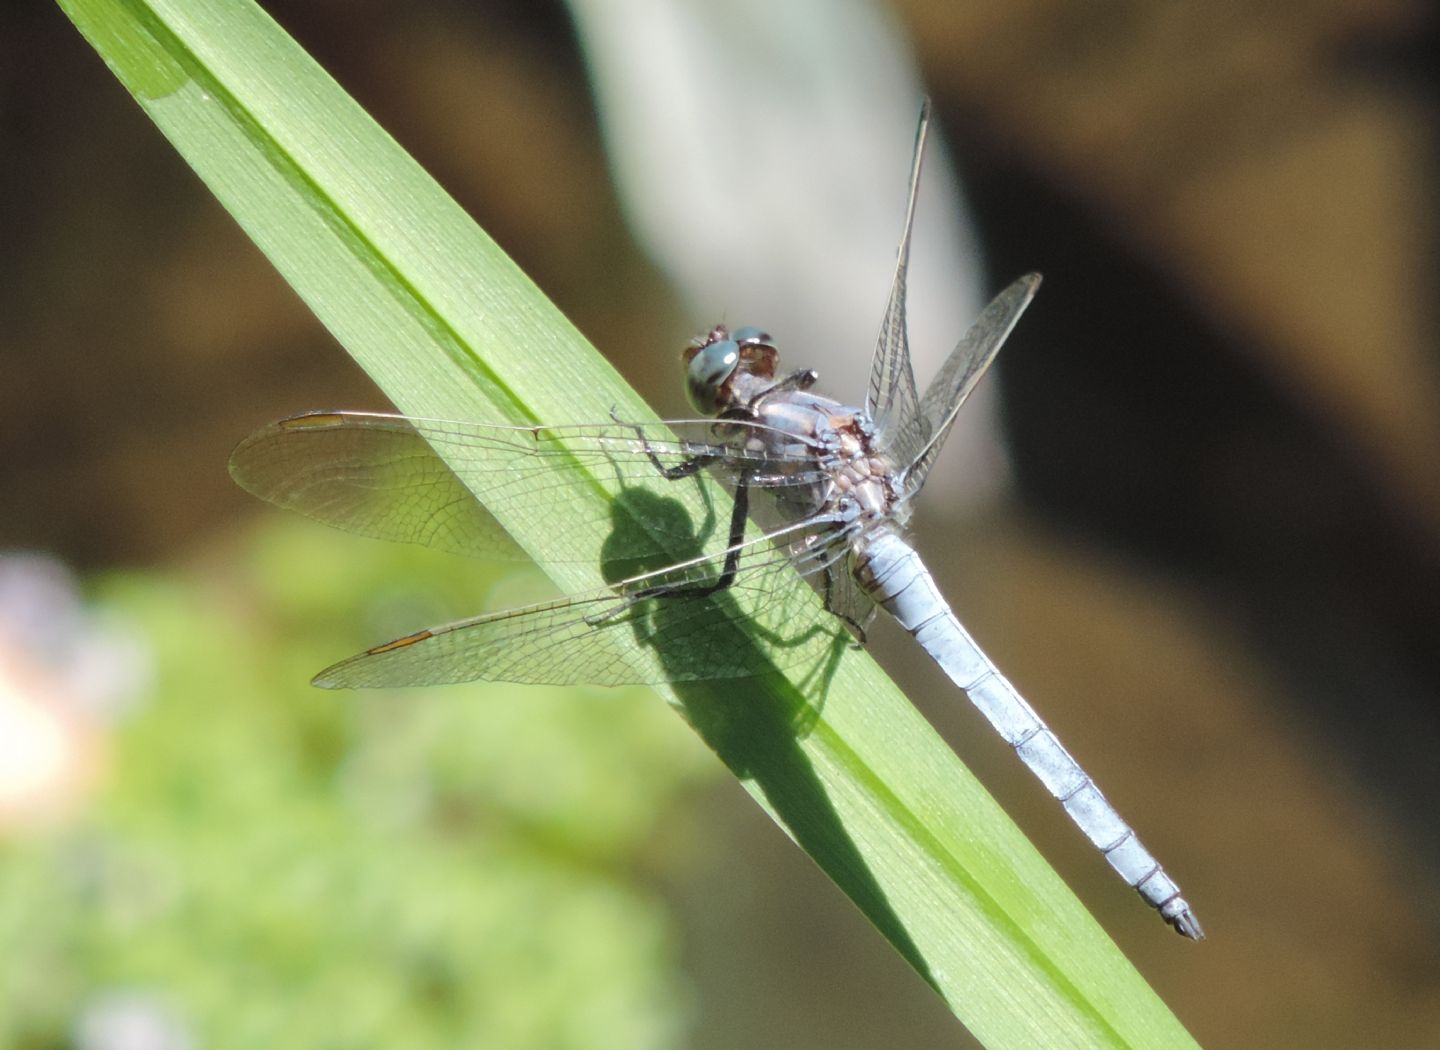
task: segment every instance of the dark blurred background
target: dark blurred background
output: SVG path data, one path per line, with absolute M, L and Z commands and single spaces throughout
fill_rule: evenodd
M 889 631 L 874 648 L 1203 1044 L 1236 1048 L 1440 1045 L 1440 818 L 1440 355 L 1437 350 L 1435 17 L 1429 4 L 1297 2 L 1256 6 L 895 3 L 889 10 L 959 172 L 979 248 L 978 301 L 1019 272 L 1042 270 L 1046 282 L 991 378 L 1006 466 L 958 517 L 934 494 L 916 524 L 921 547 L 960 614 L 1185 887 L 1211 939 L 1183 944 L 1125 891 L 975 715 Z M 0 886 L 10 885 L 11 970 L 60 974 L 45 994 L 12 983 L 10 1045 L 51 1045 L 139 1017 L 175 1039 L 256 1008 L 255 996 L 167 992 L 165 965 L 140 968 L 90 934 L 68 898 L 18 899 L 52 862 L 87 870 L 73 830 L 134 843 L 117 809 L 181 804 L 132 786 L 128 762 L 177 762 L 191 745 L 178 728 L 164 745 L 134 743 L 146 692 L 167 689 L 167 653 L 197 665 L 182 698 L 209 705 L 205 669 L 225 666 L 226 634 L 154 636 L 236 616 L 251 644 L 283 650 L 307 620 L 359 604 L 355 546 L 327 569 L 325 534 L 289 533 L 229 481 L 223 466 L 234 441 L 264 420 L 311 407 L 380 407 L 379 396 L 227 217 L 56 9 L 23 4 L 0 14 L 0 267 L 0 550 L 47 553 L 78 572 L 76 584 L 20 552 L 78 623 L 129 621 L 135 699 L 54 720 L 52 772 L 0 805 Z M 629 230 L 605 129 L 617 126 L 591 81 L 606 61 L 560 2 L 273 2 L 266 8 L 426 167 L 662 412 L 680 412 L 674 352 L 735 301 L 699 302 Z M 632 1030 L 597 1006 L 585 1040 L 517 1028 L 477 1042 L 458 991 L 439 981 L 454 1045 L 941 1046 L 966 1038 L 943 1006 L 653 699 L 595 694 L 562 717 L 610 727 L 625 706 L 658 709 L 634 734 L 636 753 L 684 752 L 648 792 L 654 811 L 566 870 L 629 896 L 655 949 L 624 1001 L 654 1022 Z M 326 697 L 267 706 L 266 731 L 334 773 L 397 715 L 380 700 L 334 715 Z M 345 648 L 332 632 L 264 681 L 295 682 Z M 593 951 L 574 939 L 639 928 L 577 925 L 536 951 L 552 962 Z M 291 573 L 289 557 L 307 565 L 302 612 L 250 572 Z M 586 792 L 577 790 L 541 855 L 577 853 L 564 823 L 587 824 Z M 731 53 L 720 47 L 674 60 L 722 84 Z M 908 123 L 887 138 L 897 223 Z M 20 666 L 43 641 L 16 628 L 0 653 Z M 508 693 L 459 717 L 482 737 Z M 71 907 L 63 938 L 23 912 Z M 456 795 L 483 809 L 495 787 L 480 774 Z M 437 951 L 462 985 L 485 963 Z M 261 682 L 229 680 L 226 695 L 247 711 Z M 16 622 L 33 622 L 34 590 L 21 585 Z M 449 815 L 475 837 L 500 820 Z M 445 892 L 463 897 L 475 883 L 460 866 Z M 192 828 L 176 818 L 166 832 L 199 851 Z M 409 1029 L 378 1028 L 375 1045 L 400 1045 Z M 728 139 L 714 153 L 765 164 Z M 165 958 L 194 968 L 182 935 Z M 316 777 L 304 798 L 325 798 L 336 781 Z M 856 332 L 854 352 L 867 355 L 874 326 Z M 344 805 L 325 835 L 349 835 Z M 396 900 L 435 891 L 399 882 Z M 276 813 L 302 805 L 275 791 Z

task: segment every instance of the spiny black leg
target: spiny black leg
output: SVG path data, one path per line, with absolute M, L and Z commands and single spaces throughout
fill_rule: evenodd
M 727 553 L 722 574 L 719 580 L 708 588 L 708 593 L 713 593 L 731 586 L 737 573 L 748 515 L 748 496 L 750 477 L 748 472 L 741 475 L 735 491 Z
M 736 486 L 726 556 L 721 576 L 712 584 L 683 588 L 674 588 L 661 585 L 636 592 L 633 597 L 637 599 L 656 597 L 670 598 L 674 597 L 687 598 L 706 597 L 729 588 L 733 583 L 738 570 L 748 513 L 749 473 L 742 473 Z
M 710 453 L 699 454 L 673 467 L 666 467 L 654 452 L 644 433 L 643 427 L 633 424 L 624 424 L 612 410 L 611 417 L 616 423 L 633 429 L 646 455 L 658 473 L 667 480 L 677 480 L 692 476 L 705 467 L 715 462 L 720 458 L 718 454 Z
M 720 457 L 715 454 L 703 454 L 695 456 L 673 467 L 666 467 L 653 452 L 642 435 L 642 444 L 648 457 L 659 473 L 667 480 L 677 480 L 692 476 L 705 467 L 717 461 Z

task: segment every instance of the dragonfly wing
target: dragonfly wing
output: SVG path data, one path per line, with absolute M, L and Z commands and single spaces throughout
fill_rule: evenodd
M 886 447 L 903 463 L 921 448 L 927 435 L 920 428 L 919 402 L 908 345 L 906 310 L 906 285 L 909 251 L 922 164 L 930 117 L 930 103 L 928 97 L 922 105 L 912 162 L 902 236 L 898 247 L 896 269 L 872 364 L 866 408 L 877 425 Z
M 230 471 L 239 485 L 267 501 L 347 531 L 376 538 L 421 544 L 464 555 L 507 558 L 524 556 L 472 494 L 479 491 L 493 507 L 520 500 L 530 507 L 563 507 L 552 528 L 534 538 L 534 551 L 547 561 L 593 561 L 595 526 L 611 516 L 605 501 L 593 501 L 592 521 L 577 513 L 588 501 L 577 498 L 576 485 L 594 484 L 591 476 L 650 484 L 661 479 L 661 468 L 673 468 L 699 455 L 718 457 L 707 469 L 722 482 L 732 482 L 743 470 L 751 473 L 753 486 L 776 488 L 813 482 L 816 468 L 809 449 L 797 445 L 792 454 L 756 453 L 747 448 L 775 448 L 774 442 L 746 442 L 748 423 L 683 420 L 668 424 L 516 427 L 417 419 L 393 415 L 331 412 L 301 415 L 266 426 L 242 441 L 231 456 Z M 664 551 L 697 532 L 696 523 L 684 520 L 682 536 L 673 537 L 651 528 L 628 531 L 631 549 L 614 553 L 643 558 Z
M 564 684 L 617 684 L 628 681 L 622 638 L 613 631 L 624 626 L 625 601 L 608 590 L 559 602 L 481 616 L 423 630 L 365 651 L 322 670 L 311 682 L 323 688 L 401 687 L 459 683 L 477 680 Z M 593 629 L 588 616 L 596 617 Z
M 874 618 L 876 603 L 860 585 L 851 570 L 850 560 L 846 558 L 828 566 L 823 574 L 817 574 L 811 578 L 824 601 L 826 609 L 839 618 L 863 642 L 868 625 Z
M 280 507 L 299 512 L 334 527 L 372 538 L 415 543 L 466 556 L 522 557 L 520 550 L 416 429 L 400 418 L 316 413 L 272 423 L 250 435 L 232 453 L 229 470 L 236 482 L 252 494 Z
M 728 585 L 715 589 L 727 576 L 725 552 L 633 577 L 598 591 L 434 627 L 370 649 L 321 671 L 313 683 L 326 688 L 402 687 L 483 680 L 526 683 L 614 685 L 757 676 L 820 658 L 844 632 L 804 588 L 793 587 L 794 562 L 785 550 L 787 538 L 803 546 L 803 529 L 797 527 L 789 537 L 766 537 L 739 545 L 739 566 Z
M 949 433 L 959 409 L 989 367 L 1038 289 L 1041 279 L 1039 274 L 1030 273 L 1014 281 L 989 304 L 952 352 L 924 394 L 920 409 L 926 440 L 909 461 L 906 476 L 907 486 L 913 493 L 922 485 Z M 907 458 L 896 453 L 898 462 L 907 464 Z

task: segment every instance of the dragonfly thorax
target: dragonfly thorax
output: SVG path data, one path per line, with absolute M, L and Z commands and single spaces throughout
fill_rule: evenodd
M 802 449 L 823 467 L 822 475 L 812 483 L 771 492 L 784 518 L 797 520 L 810 514 L 827 514 L 834 522 L 887 518 L 900 527 L 909 511 L 900 495 L 893 465 L 877 446 L 877 433 L 866 411 L 809 391 L 819 374 L 808 369 L 778 377 L 779 354 L 771 337 L 759 329 L 747 327 L 732 331 L 719 324 L 690 344 L 685 353 L 687 391 L 694 406 L 707 414 L 750 421 L 764 425 L 745 438 L 748 452 L 775 455 L 776 472 L 783 475 Z
M 873 424 L 864 410 L 783 382 L 772 384 L 747 406 L 749 416 L 763 427 L 757 439 L 780 458 L 789 458 L 802 447 L 823 470 L 813 485 L 787 489 L 781 499 L 791 504 L 789 517 L 822 515 L 837 525 L 847 524 L 865 528 L 884 520 L 902 529 L 910 511 L 891 461 L 881 448 Z

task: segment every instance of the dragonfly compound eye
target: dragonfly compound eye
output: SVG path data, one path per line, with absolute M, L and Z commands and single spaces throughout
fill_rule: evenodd
M 700 412 L 709 415 L 718 411 L 721 388 L 731 378 L 740 360 L 739 345 L 732 339 L 723 339 L 708 344 L 700 348 L 689 361 L 686 378 L 687 393 L 691 402 Z
M 732 334 L 733 340 L 742 347 L 751 344 L 756 344 L 768 346 L 775 346 L 769 334 L 758 328 L 752 326 L 748 326 L 735 330 Z

